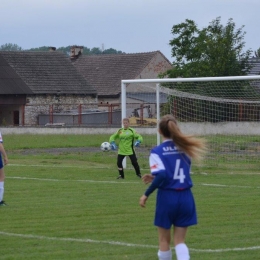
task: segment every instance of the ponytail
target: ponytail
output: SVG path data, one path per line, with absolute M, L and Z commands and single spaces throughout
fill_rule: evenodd
M 163 116 L 159 124 L 159 128 L 160 132 L 165 138 L 169 138 L 172 139 L 177 148 L 181 151 L 182 151 L 188 155 L 192 158 L 197 159 L 201 159 L 202 155 L 205 153 L 206 149 L 206 144 L 205 140 L 197 138 L 192 135 L 187 135 L 183 134 L 179 128 L 175 119 L 172 115 L 165 115 L 167 116 Z

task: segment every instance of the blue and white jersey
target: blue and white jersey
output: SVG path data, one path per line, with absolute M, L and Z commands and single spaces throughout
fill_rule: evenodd
M 153 175 L 157 175 L 161 173 L 166 173 L 165 181 L 160 184 L 159 189 L 168 190 L 179 190 L 188 189 L 193 186 L 190 176 L 191 159 L 184 153 L 179 151 L 175 145 L 172 140 L 165 140 L 162 144 L 152 149 L 149 160 L 151 173 Z
M 0 131 L 0 143 L 3 143 L 3 139 Z

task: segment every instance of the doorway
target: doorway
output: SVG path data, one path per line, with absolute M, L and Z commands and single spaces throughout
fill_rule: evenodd
M 17 111 L 13 111 L 13 124 L 15 125 L 19 125 L 19 111 L 15 110 Z

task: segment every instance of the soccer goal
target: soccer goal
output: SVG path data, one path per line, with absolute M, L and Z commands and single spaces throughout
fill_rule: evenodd
M 203 167 L 218 167 L 220 171 L 228 170 L 230 172 L 246 171 L 249 172 L 260 172 L 260 76 L 240 76 L 238 77 L 219 77 L 197 78 L 151 79 L 127 80 L 122 80 L 121 89 L 122 118 L 127 117 L 130 119 L 130 125 L 144 136 L 144 143 L 137 153 L 147 159 L 151 148 L 160 143 L 160 137 L 157 131 L 157 124 L 161 116 L 168 114 L 174 115 L 184 133 L 197 135 L 207 139 L 209 151 Z

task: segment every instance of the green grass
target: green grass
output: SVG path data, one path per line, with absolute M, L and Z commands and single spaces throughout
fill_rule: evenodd
M 95 147 L 101 143 L 101 142 L 109 139 L 109 135 L 65 135 L 67 134 L 61 135 L 37 135 L 39 134 L 33 135 L 29 135 L 25 134 L 17 135 L 5 135 L 4 140 L 7 145 L 7 149 L 11 150 L 18 149 L 52 148 L 75 147 L 84 147 L 86 146 L 91 147 Z
M 157 259 L 157 231 L 153 224 L 155 201 L 155 193 L 150 196 L 146 208 L 141 208 L 138 204 L 139 198 L 147 187 L 134 175 L 133 169 L 126 169 L 126 177 L 124 181 L 115 179 L 117 175 L 116 164 L 116 152 L 103 153 L 97 150 L 90 152 L 72 152 L 68 151 L 57 154 L 44 150 L 48 148 L 99 146 L 100 140 L 107 140 L 107 136 L 75 136 L 7 135 L 4 136 L 5 146 L 9 156 L 9 166 L 6 166 L 5 197 L 8 207 L 0 207 L 0 259 L 16 260 L 31 259 L 57 259 L 124 260 L 144 260 Z M 259 175 L 256 171 L 249 174 L 245 172 L 232 173 L 225 171 L 227 162 L 220 162 L 217 167 L 207 167 L 207 163 L 200 167 L 194 167 L 192 176 L 194 184 L 193 190 L 197 206 L 199 224 L 189 229 L 186 242 L 190 249 L 191 259 L 205 260 L 246 259 L 258 259 L 260 254 L 259 219 L 260 209 L 258 205 L 260 194 Z M 146 158 L 141 158 L 142 164 L 147 167 Z M 32 153 L 23 153 L 32 149 L 37 149 Z M 148 172 L 147 168 L 141 172 Z

